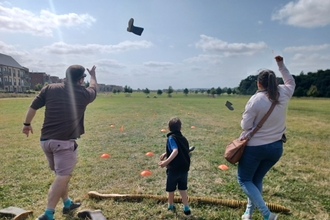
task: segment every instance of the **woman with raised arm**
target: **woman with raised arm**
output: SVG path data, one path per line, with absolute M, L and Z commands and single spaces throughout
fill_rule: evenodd
M 276 220 L 277 216 L 269 210 L 262 196 L 262 190 L 263 178 L 271 168 L 275 165 L 282 155 L 283 151 L 283 144 L 282 137 L 286 129 L 285 125 L 287 105 L 294 92 L 295 86 L 295 80 L 286 67 L 281 56 L 276 56 L 275 58 L 285 85 L 278 85 L 275 73 L 271 70 L 266 69 L 261 71 L 257 78 L 257 85 L 258 89 L 256 93 L 250 98 L 245 107 L 241 122 L 241 126 L 243 130 L 240 138 L 245 139 L 249 137 L 249 133 L 255 128 L 269 109 L 274 101 L 276 104 L 275 108 L 259 130 L 251 137 L 238 164 L 238 181 L 242 189 L 248 198 L 246 210 L 242 217 L 243 220 L 251 220 L 254 209 L 257 208 L 263 216 L 265 220 Z

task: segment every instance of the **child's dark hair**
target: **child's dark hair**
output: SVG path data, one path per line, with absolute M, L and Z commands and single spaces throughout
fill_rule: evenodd
M 270 70 L 266 69 L 264 70 L 262 70 L 259 74 L 257 80 L 267 92 L 267 95 L 270 101 L 273 102 L 278 102 L 278 85 L 276 77 L 274 72 Z
M 181 129 L 181 120 L 177 117 L 173 117 L 175 118 L 171 118 L 168 124 L 170 132 L 171 131 L 180 131 Z

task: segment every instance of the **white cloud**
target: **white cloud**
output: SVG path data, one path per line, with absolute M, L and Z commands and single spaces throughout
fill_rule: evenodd
M 203 49 L 205 51 L 218 52 L 222 52 L 225 56 L 242 55 L 251 55 L 263 50 L 267 49 L 267 47 L 266 43 L 262 42 L 254 43 L 229 43 L 216 38 L 211 37 L 204 35 L 200 35 L 201 39 L 196 43 L 196 47 L 199 48 Z
M 124 68 L 127 67 L 123 64 L 122 64 L 115 60 L 107 59 L 102 59 L 95 62 L 96 67 L 97 66 L 101 66 L 106 67 L 120 69 L 120 68 Z
M 52 76 L 57 76 L 61 78 L 65 78 L 65 72 L 69 65 L 62 62 L 52 62 L 40 60 L 34 60 L 28 63 L 30 64 L 26 67 L 32 72 L 44 72 Z
M 288 47 L 283 50 L 286 52 L 293 53 L 304 52 L 308 52 L 319 51 L 328 49 L 330 45 L 328 44 L 325 44 L 321 45 L 314 45 L 306 46 L 292 47 Z
M 5 53 L 3 54 L 9 53 L 15 51 L 16 51 L 16 50 L 15 46 L 11 45 L 8 45 L 1 41 L 0 42 L 0 49 L 1 53 Z
M 91 16 L 87 14 L 82 14 L 80 15 L 73 13 L 58 15 L 46 10 L 41 10 L 39 15 L 34 14 L 27 10 L 22 9 L 15 7 L 11 8 L 7 8 L 0 5 L 0 31 L 20 32 L 29 33 L 33 35 L 48 36 L 53 36 L 53 30 L 60 27 L 68 27 L 80 25 L 87 26 L 91 26 L 92 23 L 97 20 Z
M 291 61 L 290 68 L 296 69 L 296 73 L 294 74 L 298 74 L 302 71 L 306 73 L 309 72 L 314 72 L 318 70 L 323 69 L 324 70 L 329 69 L 330 57 L 329 55 L 322 55 L 314 53 L 312 54 L 298 53 L 293 56 L 293 57 Z
M 112 45 L 90 44 L 84 45 L 74 44 L 69 44 L 62 42 L 58 42 L 51 44 L 53 45 L 45 46 L 41 49 L 37 49 L 36 52 L 40 53 L 49 54 L 54 54 L 63 55 L 74 54 L 78 55 L 81 54 L 86 55 L 90 54 L 111 53 L 115 53 L 127 51 L 131 50 L 142 49 L 148 48 L 152 46 L 152 43 L 144 40 L 145 41 L 125 41 L 120 43 L 116 45 Z
M 213 64 L 221 63 L 222 61 L 223 56 L 215 54 L 201 54 L 195 57 L 192 57 L 184 60 L 184 62 L 192 63 L 201 62 L 205 62 Z
M 330 0 L 300 0 L 296 2 L 290 2 L 284 6 L 284 7 L 277 11 L 272 15 L 272 20 L 278 20 L 286 24 L 296 26 L 309 28 L 323 26 L 330 24 L 330 18 L 329 14 L 330 10 Z
M 7 55 L 11 56 L 17 61 L 23 59 L 29 59 L 29 55 L 30 56 L 28 52 L 18 50 L 16 47 L 17 46 L 5 44 L 4 42 L 0 41 L 0 52 Z
M 145 61 L 144 66 L 151 67 L 163 67 L 161 68 L 165 67 L 169 67 L 173 66 L 173 63 L 169 62 L 162 62 L 148 61 L 150 62 L 146 62 Z
M 329 63 L 330 59 L 330 56 L 328 55 L 322 55 L 314 53 L 315 54 L 307 54 L 309 55 L 298 53 L 293 56 L 292 60 L 297 61 L 299 61 L 302 63 L 306 63 L 306 61 L 309 61 L 309 63 L 314 62 L 312 63 L 319 61 L 328 61 Z M 305 61 L 303 62 L 300 61 Z

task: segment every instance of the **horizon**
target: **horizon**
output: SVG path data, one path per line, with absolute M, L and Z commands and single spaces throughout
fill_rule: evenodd
M 32 0 L 28 2 L 16 0 L 9 1 L 0 0 L 0 52 L 12 57 L 21 65 L 28 68 L 32 72 L 44 72 L 49 75 L 63 78 L 67 67 L 73 64 L 79 64 L 87 68 L 96 65 L 97 80 L 100 84 L 129 86 L 135 88 L 155 90 L 171 86 L 175 89 L 180 88 L 233 88 L 238 87 L 240 82 L 250 75 L 256 75 L 257 71 L 265 68 L 273 70 L 278 78 L 280 75 L 274 57 L 279 54 L 284 57 L 284 61 L 292 75 L 329 69 L 330 57 L 330 45 L 328 36 L 330 32 L 330 1 L 326 0 L 264 1 L 244 2 L 214 1 L 206 3 L 200 0 L 186 0 L 180 1 L 170 0 L 166 2 L 147 0 L 142 3 L 134 1 L 124 0 L 119 2 L 112 0 L 103 2 L 51 0 L 41 1 Z M 141 36 L 126 31 L 130 17 L 134 19 L 134 25 L 145 28 Z M 85 80 L 89 80 L 89 74 Z

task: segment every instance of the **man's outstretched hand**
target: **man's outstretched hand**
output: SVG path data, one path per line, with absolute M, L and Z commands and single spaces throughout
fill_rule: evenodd
M 90 71 L 87 67 L 87 70 L 91 76 L 94 75 L 95 77 L 95 72 L 96 66 L 94 65 Z

